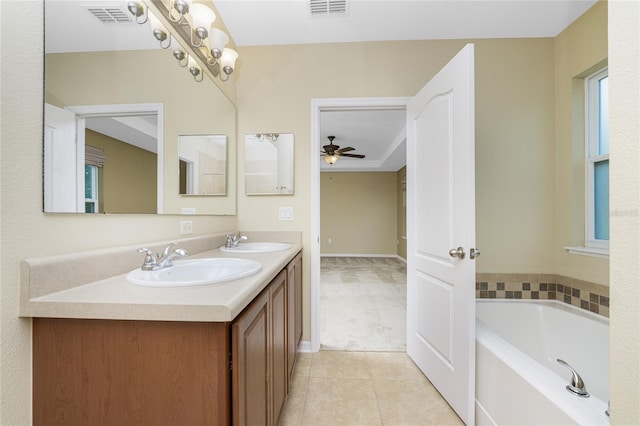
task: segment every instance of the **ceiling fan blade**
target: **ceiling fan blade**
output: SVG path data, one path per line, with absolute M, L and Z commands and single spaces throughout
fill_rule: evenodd
M 344 147 L 346 148 L 339 149 L 336 151 L 343 152 L 353 151 L 356 149 L 352 147 Z
M 361 158 L 365 158 L 365 155 L 355 154 L 343 154 L 339 153 L 337 154 L 343 157 Z

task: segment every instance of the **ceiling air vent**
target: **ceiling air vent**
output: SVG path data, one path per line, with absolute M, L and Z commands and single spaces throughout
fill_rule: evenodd
M 347 4 L 346 0 L 310 0 L 310 10 L 311 16 L 327 16 L 346 15 L 346 8 Z
M 119 8 L 111 6 L 112 7 L 92 7 L 87 10 L 91 13 L 104 24 L 129 24 L 133 22 L 128 13 L 125 11 Z

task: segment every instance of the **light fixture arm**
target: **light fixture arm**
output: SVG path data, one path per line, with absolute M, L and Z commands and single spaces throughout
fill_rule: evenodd
M 171 43 L 171 34 L 166 32 L 159 29 L 154 29 L 153 32 L 154 37 L 160 42 L 160 46 L 162 49 L 166 49 L 170 47 Z M 165 45 L 162 43 L 166 41 Z
M 191 73 L 194 78 L 194 79 L 196 82 L 200 82 L 202 81 L 204 76 L 200 69 L 194 66 L 189 68 L 189 72 Z M 198 78 L 199 76 L 199 80 Z
M 171 0 L 168 10 L 168 16 L 171 21 L 175 23 L 181 23 L 184 17 L 189 11 L 189 5 L 186 1 L 182 0 Z M 176 19 L 173 15 L 173 8 L 180 13 Z
M 183 68 L 187 66 L 188 62 L 188 56 L 184 51 L 180 50 L 175 50 L 173 51 L 173 55 L 178 61 L 178 65 Z
M 201 27 L 199 27 L 192 30 L 190 30 L 191 36 L 191 45 L 198 48 L 204 46 L 204 41 L 207 37 L 207 30 Z M 198 40 L 199 41 L 194 41 L 194 33 Z
M 134 17 L 135 22 L 138 24 L 145 24 L 148 19 L 148 9 L 143 6 L 139 3 L 135 1 L 129 1 L 127 4 L 127 8 Z

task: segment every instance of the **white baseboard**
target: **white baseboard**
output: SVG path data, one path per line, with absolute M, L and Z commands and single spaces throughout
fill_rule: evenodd
M 396 254 L 355 254 L 351 253 L 347 254 L 333 253 L 324 253 L 319 256 L 324 257 L 366 257 L 391 258 L 395 258 L 400 257 Z
M 298 348 L 298 352 L 303 353 L 310 353 L 314 352 L 311 350 L 311 342 L 309 341 L 300 341 L 299 347 Z

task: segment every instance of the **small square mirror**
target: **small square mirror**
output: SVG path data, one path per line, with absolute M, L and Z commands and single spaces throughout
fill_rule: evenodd
M 247 195 L 290 195 L 294 193 L 294 135 L 278 133 L 258 133 L 245 135 L 245 186 Z

